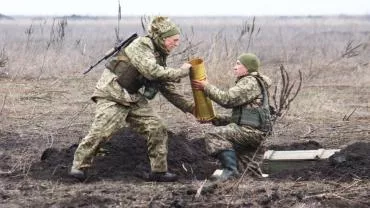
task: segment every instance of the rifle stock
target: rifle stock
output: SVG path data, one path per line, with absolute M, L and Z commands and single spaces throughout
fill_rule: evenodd
M 88 69 L 83 72 L 83 74 L 87 74 L 89 72 L 95 67 L 102 62 L 102 61 L 107 59 L 112 56 L 123 48 L 127 47 L 130 43 L 138 37 L 137 33 L 135 33 L 130 36 L 130 37 L 123 41 L 118 44 L 118 45 L 111 49 L 107 52 L 106 53 L 103 58 L 102 58 L 93 65 L 91 65 Z

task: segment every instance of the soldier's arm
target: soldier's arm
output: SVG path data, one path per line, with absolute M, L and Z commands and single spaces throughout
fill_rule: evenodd
M 190 71 L 179 68 L 164 67 L 156 63 L 156 59 L 154 53 L 154 47 L 150 39 L 145 37 L 142 37 L 137 39 L 127 47 L 125 49 L 126 54 L 130 60 L 131 64 L 138 69 L 138 70 L 143 76 L 149 80 L 173 81 L 175 81 L 188 75 Z
M 225 91 L 220 89 L 213 85 L 207 84 L 204 89 L 205 94 L 212 100 L 222 106 L 226 108 L 231 108 L 252 102 L 255 99 L 260 95 L 261 91 L 258 84 L 257 80 L 253 77 L 243 77 L 236 85 Z
M 167 83 L 160 84 L 158 88 L 162 95 L 170 102 L 175 106 L 184 112 L 192 113 L 192 111 L 194 107 L 194 103 L 186 99 L 185 96 L 182 95 L 178 93 L 174 84 L 166 82 Z

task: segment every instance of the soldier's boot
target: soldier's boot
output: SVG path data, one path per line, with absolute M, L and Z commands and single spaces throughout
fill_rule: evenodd
M 87 177 L 87 175 L 86 170 L 76 169 L 78 168 L 72 167 L 69 173 L 69 175 L 81 181 L 84 181 Z
M 236 154 L 234 150 L 225 150 L 221 152 L 217 155 L 217 156 L 221 163 L 222 167 L 222 169 L 218 169 L 214 171 L 214 172 L 210 178 L 211 181 L 221 182 L 227 180 L 235 178 L 239 176 L 239 173 L 237 167 L 237 159 Z
M 151 172 L 149 176 L 149 181 L 164 182 L 172 182 L 177 181 L 178 178 L 176 174 L 168 172 Z

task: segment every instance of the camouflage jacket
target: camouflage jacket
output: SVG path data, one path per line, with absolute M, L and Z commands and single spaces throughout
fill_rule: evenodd
M 218 104 L 226 108 L 235 108 L 244 105 L 254 106 L 261 105 L 263 96 L 262 95 L 262 91 L 257 80 L 252 76 L 244 76 L 237 80 L 235 86 L 232 87 L 225 91 L 220 89 L 213 85 L 207 84 L 204 91 L 206 96 L 207 96 L 212 100 Z M 217 115 L 217 118 L 214 124 L 217 125 L 225 125 L 231 122 L 231 116 L 227 115 Z M 267 87 L 271 87 L 271 80 L 266 76 L 260 74 Z M 257 75 L 257 72 L 252 72 L 251 75 Z
M 189 71 L 178 68 L 174 68 L 166 67 L 165 64 L 166 57 L 160 54 L 156 49 L 150 38 L 146 37 L 140 37 L 135 40 L 120 53 L 124 53 L 127 57 L 131 65 L 138 71 L 140 75 L 151 81 L 156 82 L 156 86 L 163 96 L 173 104 L 184 112 L 191 112 L 193 104 L 185 99 L 182 95 L 177 92 L 173 82 L 179 80 L 180 78 L 188 76 Z M 123 105 L 129 106 L 130 104 L 138 102 L 140 100 L 145 99 L 140 91 L 131 94 L 117 82 L 118 76 L 109 69 L 105 69 L 101 77 L 96 86 L 92 99 L 96 102 L 96 98 L 102 98 L 114 101 Z

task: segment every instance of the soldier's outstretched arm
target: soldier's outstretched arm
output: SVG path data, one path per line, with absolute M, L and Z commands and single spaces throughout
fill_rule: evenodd
M 222 90 L 211 84 L 207 84 L 204 89 L 204 93 L 212 100 L 218 104 L 226 108 L 231 108 L 245 104 L 253 100 L 258 97 L 261 92 L 256 79 L 252 77 L 246 77 L 241 80 L 234 86 L 226 90 Z
M 174 84 L 172 83 L 168 83 L 168 82 L 159 86 L 159 90 L 164 97 L 175 106 L 184 112 L 193 113 L 194 105 L 195 104 L 191 101 L 185 98 L 186 97 L 178 93 Z

